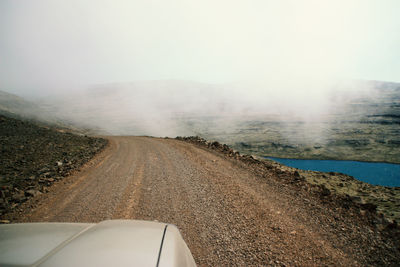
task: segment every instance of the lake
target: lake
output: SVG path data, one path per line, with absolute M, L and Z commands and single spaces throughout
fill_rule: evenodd
M 400 186 L 400 164 L 378 163 L 367 162 L 351 161 L 325 160 L 311 160 L 293 159 L 289 159 L 270 157 L 265 158 L 271 159 L 287 166 L 288 166 L 304 170 L 309 170 L 325 172 L 340 172 L 352 176 L 361 181 L 376 185 L 391 186 Z

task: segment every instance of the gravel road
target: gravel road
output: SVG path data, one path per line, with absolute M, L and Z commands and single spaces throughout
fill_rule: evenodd
M 352 223 L 352 214 L 346 215 L 341 211 L 329 210 L 320 205 L 317 199 L 311 196 L 306 198 L 293 187 L 282 183 L 275 177 L 274 173 L 258 175 L 242 162 L 225 156 L 217 152 L 178 140 L 143 137 L 108 137 L 110 143 L 108 147 L 78 173 L 54 184 L 48 193 L 40 196 L 26 204 L 14 221 L 52 221 L 75 222 L 97 222 L 108 219 L 135 219 L 154 220 L 171 223 L 178 226 L 196 261 L 199 266 L 252 266 L 360 266 L 380 264 L 375 261 L 378 255 L 382 254 L 379 259 L 390 265 L 397 261 L 389 250 L 385 255 L 385 241 L 370 227 Z

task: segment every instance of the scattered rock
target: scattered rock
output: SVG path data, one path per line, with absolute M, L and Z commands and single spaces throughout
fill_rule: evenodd
M 351 198 L 353 202 L 357 203 L 361 203 L 362 201 L 361 197 L 359 196 L 352 196 Z
M 26 199 L 24 192 L 20 191 L 22 192 L 17 192 L 13 194 L 11 199 L 13 203 L 14 202 L 19 203 L 21 202 L 24 202 Z
M 376 212 L 377 208 L 378 207 L 374 204 L 370 203 L 364 203 L 366 204 L 361 204 L 361 208 L 364 210 L 366 210 L 372 212 Z
M 37 190 L 31 189 L 29 191 L 28 189 L 25 193 L 26 196 L 34 197 L 41 194 L 41 192 Z
M 50 172 L 45 172 L 47 173 L 43 173 L 41 176 L 45 178 L 50 177 L 51 177 L 52 173 Z
M 23 202 L 39 193 L 43 185 L 50 185 L 55 181 L 55 177 L 64 177 L 70 174 L 71 171 L 81 166 L 106 146 L 107 140 L 99 138 L 79 136 L 65 131 L 59 131 L 50 127 L 43 127 L 27 121 L 23 121 L 0 115 L 0 137 L 1 143 L 0 160 L 1 164 L 0 173 L 0 178 L 1 198 L 4 199 L 0 215 L 10 212 Z
M 321 185 L 321 190 L 322 188 L 321 195 L 321 196 L 325 197 L 330 195 L 331 193 L 331 191 L 323 185 Z
M 39 169 L 39 173 L 42 173 L 40 174 L 45 173 L 51 170 L 47 167 L 45 167 L 43 168 L 40 170 Z

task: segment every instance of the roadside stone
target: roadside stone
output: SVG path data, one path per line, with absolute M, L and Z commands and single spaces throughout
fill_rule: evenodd
M 38 172 L 42 174 L 47 172 L 51 170 L 50 169 L 46 167 L 43 168 Z
M 324 197 L 331 195 L 331 191 L 323 185 L 321 185 L 322 191 L 321 190 L 321 195 Z
M 361 204 L 361 208 L 365 210 L 367 210 L 371 212 L 375 212 L 377 210 L 377 206 L 375 204 L 369 203 L 364 203 L 366 204 Z
M 24 192 L 20 191 L 21 192 L 17 192 L 13 194 L 11 199 L 15 202 L 23 202 L 26 198 Z
M 37 190 L 31 189 L 29 191 L 28 189 L 25 193 L 26 196 L 29 196 L 34 197 L 41 194 L 42 193 Z
M 41 176 L 45 178 L 47 178 L 51 176 L 53 174 L 50 172 L 45 172 L 47 173 L 43 173 Z
M 361 197 L 359 196 L 352 196 L 351 198 L 353 202 L 357 203 L 361 203 L 362 201 Z

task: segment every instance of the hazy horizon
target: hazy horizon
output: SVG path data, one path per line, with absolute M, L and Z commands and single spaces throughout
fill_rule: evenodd
M 74 1 L 41 0 L 35 1 L 5 0 L 0 2 L 0 89 L 20 95 L 43 96 L 56 93 L 84 90 L 94 84 L 106 84 L 153 80 L 180 80 L 214 84 L 255 84 L 282 93 L 318 95 L 332 84 L 345 80 L 376 80 L 400 82 L 400 36 L 399 1 L 313 1 L 204 1 L 198 2 L 174 0 L 168 1 Z M 250 90 L 254 96 L 263 95 L 262 90 Z

